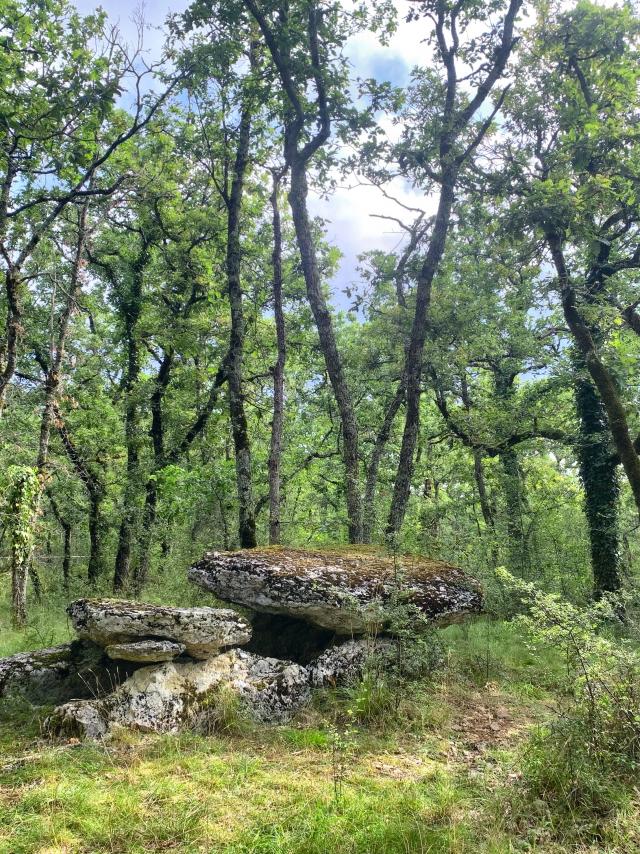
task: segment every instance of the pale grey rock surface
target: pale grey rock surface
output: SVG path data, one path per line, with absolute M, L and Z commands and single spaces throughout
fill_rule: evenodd
M 89 641 L 74 641 L 51 648 L 16 654 L 0 660 L 0 698 L 14 694 L 19 695 L 36 705 L 46 705 L 64 702 L 69 699 L 99 696 L 111 690 L 130 675 L 135 667 L 125 662 L 114 662 L 107 658 L 101 648 Z
M 125 643 L 113 644 L 106 647 L 105 651 L 108 657 L 115 660 L 123 660 L 142 663 L 154 663 L 173 660 L 185 652 L 186 648 L 185 644 L 169 640 L 142 640 Z
M 375 662 L 376 667 L 383 666 L 385 662 L 392 663 L 396 648 L 395 643 L 390 639 L 381 638 L 374 640 L 356 638 L 328 648 L 309 664 L 310 681 L 313 687 L 334 687 L 338 685 L 352 683 L 361 677 L 367 664 Z
M 270 548 L 225 553 L 209 552 L 189 570 L 189 580 L 225 600 L 246 606 L 256 611 L 295 617 L 342 635 L 363 634 L 373 626 L 383 628 L 386 621 L 384 608 L 397 592 L 402 591 L 403 600 L 412 603 L 426 616 L 442 623 L 454 621 L 466 613 L 480 610 L 482 598 L 478 585 L 459 569 L 443 562 L 405 555 L 395 564 L 393 559 L 366 552 L 342 551 L 307 551 L 300 549 Z
M 221 648 L 246 644 L 251 636 L 251 627 L 248 621 L 231 609 L 202 607 L 190 608 L 178 608 L 108 599 L 81 599 L 68 606 L 67 610 L 78 636 L 104 647 L 145 639 L 165 639 L 184 644 L 186 653 L 193 658 L 205 659 L 219 652 Z
M 47 723 L 49 731 L 55 734 L 73 735 L 90 738 L 102 738 L 114 727 L 125 727 L 148 732 L 175 732 L 193 721 L 204 704 L 215 704 L 216 691 L 223 686 L 238 693 L 251 716 L 260 721 L 277 722 L 287 719 L 310 698 L 309 674 L 306 668 L 290 662 L 260 657 L 239 649 L 233 649 L 204 661 L 184 662 L 168 662 L 139 669 L 110 695 L 100 700 L 87 700 L 65 704 L 55 709 Z

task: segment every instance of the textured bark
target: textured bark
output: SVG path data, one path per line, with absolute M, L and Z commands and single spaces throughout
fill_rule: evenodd
M 302 264 L 308 298 L 314 318 L 325 363 L 340 415 L 342 429 L 346 500 L 347 504 L 349 541 L 356 544 L 362 540 L 362 507 L 360 491 L 359 435 L 353 404 L 336 340 L 330 313 L 322 288 L 315 247 L 307 207 L 308 188 L 306 174 L 306 163 L 296 160 L 291 167 L 291 184 L 289 197 Z
M 249 149 L 251 130 L 251 107 L 249 94 L 245 93 L 241 111 L 237 146 L 231 188 L 227 201 L 227 238 L 226 261 L 227 284 L 231 313 L 231 330 L 227 374 L 230 417 L 234 445 L 239 518 L 239 542 L 242 547 L 250 548 L 256 545 L 255 515 L 253 495 L 251 452 L 247 421 L 244 403 L 243 366 L 245 327 L 241 281 L 240 220 L 245 177 L 249 163 Z
M 279 206 L 279 187 L 282 173 L 274 173 L 271 198 L 273 233 L 273 248 L 272 257 L 274 316 L 276 329 L 277 357 L 273 372 L 273 417 L 271 431 L 270 453 L 268 462 L 269 476 L 269 544 L 279 544 L 281 540 L 281 480 L 280 471 L 284 422 L 284 410 L 285 396 L 284 377 L 286 358 L 286 334 L 283 304 L 282 240 L 281 220 Z
M 122 592 L 129 579 L 132 555 L 139 515 L 138 501 L 139 483 L 139 466 L 140 418 L 139 407 L 135 392 L 140 373 L 140 363 L 137 328 L 142 309 L 142 283 L 144 270 L 149 257 L 149 245 L 145 237 L 141 235 L 142 244 L 140 252 L 132 266 L 131 275 L 131 283 L 126 296 L 121 302 L 119 309 L 123 321 L 126 352 L 126 361 L 123 386 L 124 398 L 124 422 L 127 459 L 126 466 L 126 479 L 122 514 L 118 537 L 118 545 L 114 567 L 113 586 L 114 592 Z
M 139 595 L 148 577 L 151 545 L 156 523 L 158 494 L 156 473 L 163 467 L 165 458 L 164 422 L 163 415 L 163 401 L 171 376 L 171 371 L 174 360 L 174 350 L 168 349 L 161 360 L 150 401 L 151 417 L 150 435 L 152 440 L 154 456 L 154 469 L 146 484 L 145 491 L 145 503 L 143 511 L 142 523 L 138 546 L 137 562 L 134 571 L 134 594 Z
M 61 528 L 63 533 L 63 559 L 62 568 L 63 584 L 65 592 L 68 593 L 69 589 L 71 560 L 71 537 L 72 527 L 70 522 L 64 518 L 52 494 L 48 492 L 48 496 L 53 515 Z
M 406 415 L 401 448 L 387 528 L 388 535 L 395 536 L 400 533 L 409 498 L 414 459 L 420 420 L 420 398 L 422 370 L 422 359 L 427 330 L 427 317 L 431 301 L 432 284 L 444 252 L 454 198 L 454 190 L 458 172 L 453 168 L 444 177 L 433 231 L 427 254 L 416 284 L 416 301 L 409 342 L 406 353 L 404 375 L 406 402 Z
M 386 446 L 389 439 L 395 418 L 404 400 L 404 387 L 400 385 L 388 406 L 381 427 L 376 437 L 367 472 L 363 510 L 363 532 L 362 539 L 363 543 L 370 543 L 376 520 L 375 507 L 375 501 L 380 463 Z
M 478 449 L 473 449 L 474 469 L 474 476 L 483 518 L 486 525 L 493 531 L 495 523 L 493 508 L 487 492 L 482 457 L 482 452 Z
M 588 526 L 595 595 L 599 596 L 606 592 L 614 592 L 620 589 L 620 545 L 618 519 L 619 480 L 616 462 L 612 458 L 609 426 L 605 407 L 592 382 L 586 377 L 578 377 L 575 391 L 576 407 L 580 425 L 579 441 L 576 448 L 580 467 L 580 477 L 583 485 L 585 498 L 585 513 Z M 584 363 L 577 365 L 579 371 L 584 369 Z

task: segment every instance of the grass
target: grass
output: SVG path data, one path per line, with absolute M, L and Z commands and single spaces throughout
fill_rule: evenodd
M 221 852 L 231 854 L 500 854 L 524 851 L 548 854 L 566 852 L 628 854 L 640 850 L 637 827 L 640 809 L 631 792 L 615 811 L 587 822 L 554 811 L 553 805 L 528 800 L 519 776 L 530 728 L 545 721 L 561 681 L 563 663 L 555 654 L 532 654 L 508 623 L 480 620 L 440 630 L 447 663 L 434 680 L 413 684 L 390 703 L 375 705 L 364 724 L 356 722 L 345 735 L 344 725 L 356 705 L 357 690 L 318 693 L 313 706 L 287 727 L 228 727 L 211 735 L 156 736 L 124 732 L 104 744 L 48 743 L 39 738 L 38 719 L 27 706 L 5 704 L 0 719 L 0 854 L 89 854 L 95 852 Z M 36 645 L 32 630 L 23 635 L 9 634 L 2 639 L 5 652 Z M 42 611 L 41 618 L 52 641 L 64 638 L 65 623 Z

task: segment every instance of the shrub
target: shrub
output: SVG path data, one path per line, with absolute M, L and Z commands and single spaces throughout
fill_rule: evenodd
M 586 608 L 578 608 L 554 595 L 543 593 L 532 584 L 516 579 L 502 568 L 498 573 L 502 583 L 517 594 L 526 612 L 513 621 L 523 629 L 534 647 L 549 646 L 563 652 L 566 662 L 566 678 L 556 719 L 534 733 L 524 758 L 523 776 L 535 796 L 570 808 L 607 813 L 624 787 L 636 782 L 640 771 L 640 655 L 627 639 L 616 638 L 614 628 L 619 624 L 620 602 L 612 598 L 602 600 Z

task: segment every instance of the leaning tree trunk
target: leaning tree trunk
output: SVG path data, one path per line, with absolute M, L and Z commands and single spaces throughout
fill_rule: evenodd
M 314 318 L 325 363 L 340 415 L 342 431 L 349 541 L 354 544 L 362 541 L 362 506 L 360 490 L 360 469 L 358 428 L 351 396 L 337 345 L 331 317 L 322 289 L 313 236 L 309 219 L 307 204 L 308 189 L 305 163 L 295 158 L 291 166 L 291 183 L 289 197 L 309 302 Z
M 427 319 L 431 298 L 432 284 L 444 252 L 453 203 L 457 172 L 450 168 L 444 172 L 438 208 L 430 244 L 416 285 L 416 301 L 409 343 L 406 350 L 404 375 L 406 411 L 402 442 L 387 527 L 387 535 L 396 538 L 400 532 L 409 500 L 414 463 L 414 457 L 419 428 L 422 367 L 422 361 L 427 329 Z
M 614 444 L 630 485 L 638 513 L 640 516 L 640 458 L 631 437 L 625 407 L 613 375 L 599 357 L 593 337 L 578 308 L 575 290 L 572 284 L 562 247 L 562 238 L 556 233 L 547 229 L 545 236 L 556 269 L 564 316 L 573 338 L 605 407 Z
M 56 403 L 54 407 L 55 424 L 68 457 L 72 464 L 75 471 L 86 487 L 89 503 L 89 511 L 88 522 L 90 545 L 90 551 L 87 569 L 87 577 L 90 584 L 95 584 L 104 567 L 102 542 L 103 542 L 104 525 L 101 508 L 106 492 L 105 487 L 97 475 L 86 462 L 76 447 L 66 427 L 61 411 Z
M 495 522 L 493 509 L 487 489 L 483 463 L 482 452 L 477 448 L 473 448 L 474 476 L 483 519 L 488 529 L 493 532 L 495 527 Z
M 579 440 L 576 448 L 579 462 L 580 476 L 584 490 L 584 504 L 589 536 L 593 574 L 594 593 L 597 598 L 606 592 L 617 592 L 620 588 L 620 538 L 618 520 L 619 481 L 616 461 L 612 458 L 609 426 L 605 407 L 592 382 L 587 377 L 579 375 L 585 370 L 584 362 L 576 357 L 578 376 L 575 391 L 576 406 L 579 420 Z
M 281 220 L 279 206 L 279 184 L 281 173 L 274 173 L 271 198 L 273 231 L 273 248 L 272 257 L 274 313 L 276 331 L 277 353 L 276 363 L 273 369 L 273 417 L 271 431 L 270 453 L 268 462 L 269 478 L 269 544 L 279 544 L 281 540 L 281 476 L 280 472 L 284 421 L 284 378 L 286 358 L 286 334 L 283 304 L 282 240 Z

